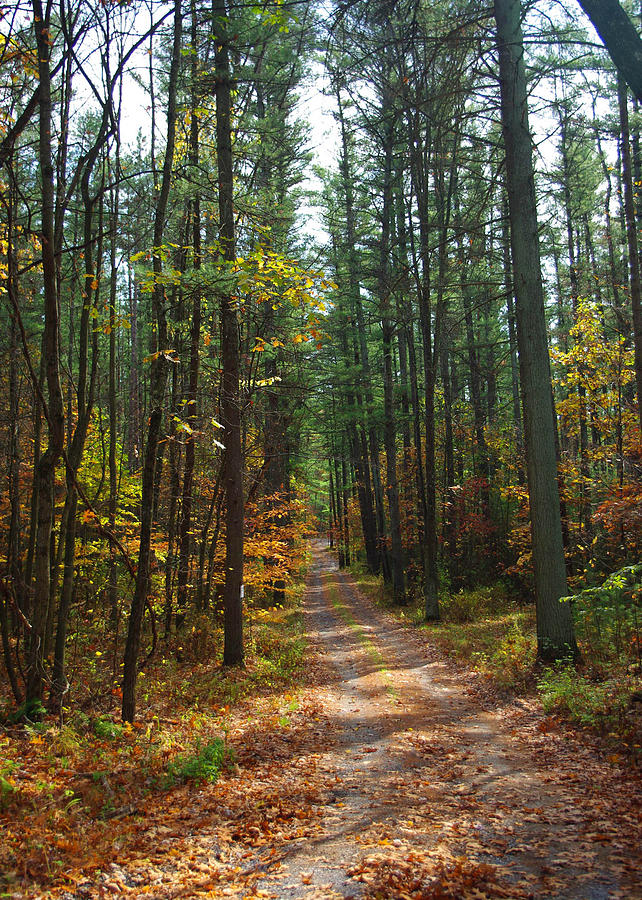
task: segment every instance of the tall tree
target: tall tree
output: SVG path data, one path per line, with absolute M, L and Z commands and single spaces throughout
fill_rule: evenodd
M 640 432 L 642 437 L 642 291 L 638 239 L 638 231 L 634 195 L 634 181 L 630 137 L 627 90 L 621 76 L 618 80 L 618 101 L 620 118 L 623 195 L 629 265 L 629 282 L 632 312 L 635 374 L 636 378 Z
M 590 19 L 609 53 L 616 67 L 639 101 L 642 101 L 642 41 L 629 17 L 618 0 L 578 0 L 579 4 Z
M 538 653 L 541 659 L 555 659 L 577 653 L 570 605 L 559 600 L 567 594 L 566 574 L 558 489 L 551 379 L 543 295 L 531 137 L 529 123 L 521 21 L 521 5 L 519 0 L 494 0 L 500 70 L 501 110 L 506 164 L 506 181 L 508 194 L 519 357 L 523 407 L 536 598 Z
M 152 309 L 155 327 L 154 348 L 151 361 L 150 408 L 142 478 L 140 541 L 135 587 L 130 610 L 127 638 L 124 657 L 122 697 L 122 719 L 132 723 L 135 715 L 135 694 L 143 612 L 148 601 L 150 573 L 150 553 L 158 445 L 160 441 L 168 363 L 167 324 L 165 306 L 165 288 L 162 278 L 163 268 L 162 249 L 173 167 L 176 131 L 178 79 L 181 55 L 182 29 L 182 15 L 181 0 L 175 0 L 171 60 L 168 85 L 167 114 L 167 140 L 159 193 L 155 210 L 153 244 L 152 250 L 154 279 L 152 295 Z
M 241 435 L 240 357 L 238 313 L 236 303 L 229 289 L 223 288 L 220 295 L 222 375 L 221 394 L 221 416 L 224 429 L 225 450 L 223 480 L 226 502 L 226 539 L 224 597 L 224 664 L 229 665 L 242 665 L 244 658 L 242 605 L 244 528 L 243 459 Z M 216 87 L 216 142 L 218 173 L 219 238 L 223 263 L 229 266 L 235 259 L 235 236 L 232 140 L 232 80 L 230 60 L 231 37 L 225 0 L 215 0 L 213 7 L 214 22 Z
M 38 96 L 38 152 L 41 194 L 41 213 L 40 236 L 42 251 L 44 314 L 42 349 L 45 362 L 47 393 L 45 416 L 47 420 L 49 443 L 37 464 L 38 498 L 34 572 L 34 585 L 31 615 L 26 697 L 28 701 L 41 699 L 43 690 L 45 631 L 50 595 L 51 541 L 54 513 L 54 481 L 56 465 L 61 457 L 64 445 L 64 404 L 60 378 L 59 305 L 55 251 L 54 207 L 55 200 L 52 146 L 53 136 L 50 56 L 53 42 L 50 35 L 52 10 L 51 0 L 43 8 L 41 0 L 33 0 L 33 22 L 38 58 L 39 89 Z

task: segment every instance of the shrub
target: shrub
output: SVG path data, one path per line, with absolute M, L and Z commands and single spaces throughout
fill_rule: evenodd
M 104 740 L 115 740 L 121 737 L 123 726 L 116 723 L 108 717 L 98 717 L 93 724 L 93 731 L 97 738 Z
M 585 645 L 587 659 L 604 661 L 620 657 L 624 662 L 634 659 L 637 663 L 641 663 L 642 601 L 642 565 L 626 567 L 613 574 L 599 586 L 585 589 L 569 599 L 573 606 L 578 635 Z
M 40 722 L 47 713 L 42 703 L 39 699 L 30 699 L 24 703 L 8 717 L 9 724 L 17 724 L 23 722 L 31 723 Z
M 531 680 L 536 656 L 536 640 L 534 636 L 523 632 L 515 623 L 508 632 L 501 640 L 497 648 L 485 660 L 485 666 L 488 670 L 497 684 L 506 689 L 513 689 L 524 686 Z
M 195 747 L 193 753 L 178 758 L 167 765 L 167 775 L 165 781 L 166 785 L 170 786 L 178 782 L 194 781 L 199 782 L 215 782 L 228 756 L 224 742 L 220 737 L 202 746 L 199 742 Z
M 616 727 L 626 711 L 630 695 L 630 685 L 613 679 L 600 683 L 592 681 L 586 676 L 577 672 L 571 665 L 545 669 L 538 684 L 542 704 L 546 713 L 560 712 L 568 715 L 572 720 L 581 725 L 603 729 L 611 729 Z
M 15 761 L 7 760 L 0 763 L 0 809 L 4 809 L 8 806 L 11 799 L 17 790 L 13 774 L 18 769 L 18 765 Z
M 206 661 L 216 656 L 220 647 L 221 640 L 220 629 L 216 625 L 211 616 L 201 612 L 185 630 L 181 636 L 182 648 L 185 658 L 195 661 Z
M 448 595 L 440 600 L 443 616 L 445 620 L 462 624 L 476 621 L 487 616 L 504 612 L 513 605 L 506 597 L 507 592 L 504 584 L 498 583 L 490 586 L 482 587 L 471 590 L 462 590 L 455 594 Z

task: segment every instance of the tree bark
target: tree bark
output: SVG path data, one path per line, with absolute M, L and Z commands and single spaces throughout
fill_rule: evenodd
M 189 575 L 196 438 L 198 424 L 197 401 L 199 374 L 199 349 L 201 337 L 201 296 L 200 287 L 197 282 L 193 287 L 193 295 L 190 340 L 189 379 L 186 408 L 188 429 L 185 441 L 185 458 L 181 512 L 179 561 L 177 585 L 177 606 L 179 613 L 184 615 L 188 605 Z M 199 162 L 199 119 L 197 109 L 198 96 L 197 91 L 198 70 L 196 2 L 191 0 L 191 40 L 192 44 L 191 85 L 190 154 L 190 161 L 195 177 Z M 197 191 L 191 202 L 191 215 L 193 255 L 193 268 L 197 274 L 201 267 L 201 228 L 200 197 Z
M 43 654 L 50 588 L 51 537 L 54 518 L 54 482 L 56 465 L 61 456 L 64 444 L 64 403 L 60 379 L 59 314 L 54 239 L 54 194 L 52 148 L 52 109 L 50 63 L 51 42 L 50 33 L 50 3 L 44 13 L 41 0 L 33 0 L 33 25 L 37 43 L 39 82 L 39 137 L 38 150 L 41 187 L 41 233 L 44 310 L 43 352 L 46 373 L 48 445 L 37 464 L 38 494 L 37 521 L 34 561 L 34 583 L 27 671 L 26 700 L 30 701 L 42 699 L 44 672 L 44 658 Z
M 222 364 L 221 415 L 225 438 L 225 453 L 223 479 L 226 501 L 226 544 L 224 598 L 224 654 L 223 661 L 225 665 L 242 665 L 244 660 L 242 602 L 244 527 L 243 460 L 241 437 L 239 325 L 236 304 L 228 292 L 221 296 L 221 342 Z M 233 174 L 231 108 L 231 90 L 232 84 L 229 54 L 230 39 L 227 29 L 228 16 L 224 0 L 215 0 L 213 7 L 214 20 L 216 85 L 216 141 L 218 165 L 218 183 L 219 233 L 223 263 L 232 263 L 235 258 L 235 236 L 233 194 Z
M 624 205 L 629 264 L 629 277 L 632 313 L 634 346 L 634 363 L 638 401 L 638 412 L 641 437 L 642 435 L 642 308 L 639 252 L 633 186 L 633 180 L 627 95 L 626 87 L 622 78 L 618 78 L 618 98 L 620 118 L 622 170 Z
M 143 613 L 149 592 L 151 539 L 156 462 L 161 429 L 167 372 L 167 328 L 164 287 L 160 279 L 162 272 L 162 261 L 159 249 L 162 245 L 174 157 L 177 99 L 177 85 L 181 51 L 182 21 L 181 0 L 175 0 L 173 41 L 168 90 L 167 121 L 167 141 L 161 183 L 155 212 L 154 229 L 153 269 L 156 277 L 152 297 L 153 316 L 156 324 L 156 343 L 151 366 L 150 405 L 149 422 L 142 477 L 140 543 L 135 587 L 131 605 L 124 659 L 122 713 L 123 720 L 133 722 L 135 714 L 135 692 Z
M 359 262 L 356 244 L 356 233 L 352 174 L 350 168 L 350 141 L 344 114 L 340 88 L 336 92 L 338 115 L 341 133 L 341 150 L 339 169 L 343 185 L 346 222 L 346 244 L 348 279 L 353 318 L 356 322 L 358 334 L 354 341 L 356 365 L 361 369 L 366 399 L 366 417 L 369 413 L 372 396 L 367 347 L 360 292 Z M 378 468 L 371 469 L 366 442 L 359 439 L 355 429 L 355 461 L 358 468 L 360 508 L 367 563 L 370 571 L 375 574 L 379 571 L 382 561 L 382 536 L 377 526 L 375 486 L 372 481 L 378 477 Z M 357 390 L 357 411 L 364 409 L 361 393 Z
M 417 115 L 411 118 L 411 142 L 412 184 L 416 200 L 419 223 L 419 253 L 413 251 L 415 275 L 417 289 L 424 369 L 425 499 L 423 512 L 424 550 L 424 617 L 426 621 L 438 621 L 440 617 L 438 594 L 439 580 L 438 571 L 437 509 L 435 463 L 435 389 L 437 372 L 439 343 L 437 335 L 433 338 L 431 331 L 432 326 L 429 231 L 427 185 L 430 150 L 430 135 L 422 135 Z
M 406 600 L 403 551 L 401 535 L 399 496 L 396 461 L 396 424 L 394 410 L 394 394 L 392 352 L 393 327 L 391 290 L 389 280 L 390 233 L 392 212 L 392 165 L 394 134 L 394 121 L 390 98 L 386 86 L 382 105 L 384 156 L 382 194 L 382 222 L 379 251 L 379 267 L 378 280 L 379 302 L 382 326 L 384 409 L 384 442 L 386 458 L 386 488 L 391 535 L 390 562 L 394 603 L 405 606 Z
M 580 5 L 593 24 L 619 73 L 629 86 L 638 100 L 642 102 L 642 41 L 629 17 L 617 0 L 578 0 Z
M 494 0 L 500 68 L 501 111 L 506 161 L 506 178 L 508 192 L 521 383 L 524 417 L 537 619 L 538 654 L 540 658 L 549 660 L 577 654 L 570 605 L 559 601 L 567 592 L 556 464 L 551 383 L 541 271 L 531 137 L 528 120 L 527 97 L 519 0 Z

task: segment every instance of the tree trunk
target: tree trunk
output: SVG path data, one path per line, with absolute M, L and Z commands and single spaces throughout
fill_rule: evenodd
M 347 266 L 352 313 L 357 325 L 357 335 L 354 341 L 356 364 L 361 370 L 366 400 L 366 419 L 369 414 L 372 397 L 367 347 L 360 292 L 359 263 L 357 251 L 352 174 L 350 168 L 350 142 L 344 114 L 340 90 L 337 88 L 336 96 L 341 135 L 341 153 L 339 167 L 345 201 Z M 375 486 L 373 482 L 378 474 L 378 466 L 373 470 L 369 462 L 366 441 L 355 438 L 356 453 L 355 460 L 358 467 L 361 517 L 368 568 L 375 575 L 381 567 L 382 542 L 380 530 L 377 526 Z M 361 393 L 357 390 L 357 411 L 364 409 Z
M 7 205 L 7 235 L 6 290 L 9 295 L 11 316 L 9 354 L 9 454 L 8 491 L 10 507 L 9 529 L 7 539 L 7 568 L 13 591 L 13 599 L 22 607 L 25 601 L 21 596 L 24 589 L 21 562 L 20 469 L 19 414 L 18 351 L 18 330 L 15 310 L 18 306 L 17 279 L 17 260 L 14 244 L 14 193 L 10 191 Z M 0 598 L 0 626 L 5 664 L 15 702 L 19 705 L 23 700 L 22 690 L 19 685 L 10 642 L 8 607 L 10 597 L 7 589 Z
M 567 245 L 572 308 L 574 320 L 577 321 L 579 290 L 577 263 L 578 255 L 573 228 L 573 217 L 570 186 L 570 164 L 566 136 L 566 123 L 564 113 L 560 108 L 560 131 L 561 135 L 560 152 L 562 163 L 562 175 L 567 236 Z M 587 502 L 588 462 L 588 438 L 586 410 L 586 390 L 581 377 L 581 364 L 577 363 L 576 370 L 579 417 L 580 494 L 578 517 L 578 529 L 580 533 L 589 526 L 590 519 L 590 507 Z
M 156 326 L 156 346 L 151 365 L 150 406 L 149 424 L 142 476 L 140 541 L 135 587 L 131 605 L 124 659 L 122 713 L 123 720 L 133 722 L 135 714 L 135 691 L 143 612 L 149 594 L 151 537 L 156 461 L 161 428 L 168 362 L 165 355 L 168 351 L 164 288 L 160 278 L 162 271 L 162 260 L 159 251 L 152 254 L 155 280 L 152 298 L 153 315 Z M 177 100 L 177 85 L 181 51 L 182 22 L 181 1 L 176 0 L 174 10 L 174 31 L 168 91 L 167 120 L 167 141 L 161 183 L 155 212 L 154 229 L 154 249 L 162 245 L 174 156 Z
M 538 653 L 540 658 L 549 660 L 577 654 L 570 605 L 559 601 L 567 592 L 557 476 L 551 383 L 541 272 L 531 138 L 528 121 L 527 97 L 519 1 L 515 0 L 494 0 L 499 55 L 502 123 L 506 156 L 506 172 L 511 228 L 513 275 L 516 297 L 517 331 L 524 416 L 537 618 Z
M 382 325 L 384 408 L 384 440 L 386 459 L 386 486 L 391 537 L 390 562 L 394 603 L 400 605 L 406 604 L 403 550 L 401 536 L 398 482 L 396 464 L 396 425 L 394 411 L 394 395 L 392 353 L 393 326 L 391 289 L 389 283 L 390 230 L 392 211 L 392 162 L 394 135 L 394 123 L 390 99 L 387 95 L 382 104 L 382 116 L 384 120 L 384 148 L 382 222 L 379 251 L 379 271 L 378 280 L 379 302 Z
M 518 480 L 521 485 L 524 479 L 522 462 L 523 448 L 523 440 L 522 417 L 519 386 L 519 375 L 514 304 L 514 291 L 512 275 L 512 267 L 510 243 L 510 229 L 508 205 L 506 198 L 503 203 L 502 228 L 504 283 L 506 294 L 506 307 L 508 328 L 511 371 L 511 388 L 512 408 L 516 449 L 516 463 Z
M 244 527 L 243 460 L 241 437 L 239 324 L 236 304 L 228 292 L 221 296 L 221 342 L 222 364 L 221 415 L 225 438 L 225 452 L 223 482 L 226 500 L 226 545 L 224 599 L 224 665 L 240 665 L 244 662 L 242 602 Z M 216 141 L 218 165 L 218 198 L 220 229 L 220 242 L 224 263 L 232 263 L 235 258 L 235 229 L 234 225 L 231 102 L 231 77 L 229 55 L 228 16 L 224 0 L 215 0 L 213 8 L 216 49 L 215 54 L 216 80 Z
M 60 547 L 64 548 L 63 581 L 58 609 L 51 693 L 51 705 L 55 711 L 59 711 L 68 686 L 65 670 L 65 655 L 68 618 L 73 595 L 75 575 L 75 544 L 77 520 L 77 502 L 76 477 L 80 467 L 93 408 L 98 359 L 98 330 L 91 327 L 99 293 L 98 274 L 101 270 L 104 192 L 101 187 L 98 222 L 94 223 L 94 206 L 97 198 L 90 196 L 90 180 L 106 135 L 106 115 L 94 145 L 85 158 L 81 180 L 81 194 L 83 202 L 83 229 L 84 271 L 82 286 L 82 306 L 78 331 L 77 413 L 75 426 L 69 440 L 66 477 L 67 493 L 61 524 Z M 95 266 L 94 261 L 94 224 L 99 235 Z M 53 595 L 50 599 L 50 613 L 53 614 Z M 92 350 L 90 370 L 89 363 L 90 341 Z
M 112 192 L 110 260 L 109 332 L 109 366 L 108 389 L 109 433 L 108 466 L 109 470 L 109 500 L 108 513 L 110 531 L 115 535 L 118 492 L 117 438 L 118 419 L 117 400 L 117 346 L 116 342 L 117 330 L 116 308 L 118 293 L 117 231 L 119 219 L 119 189 L 118 183 Z M 119 617 L 118 590 L 118 570 L 115 547 L 110 543 L 109 580 L 109 596 L 110 622 L 116 634 Z M 119 172 L 119 138 L 117 134 L 115 171 Z
M 626 86 L 621 76 L 618 80 L 618 96 L 620 119 L 623 193 L 629 263 L 629 274 L 633 327 L 634 349 L 634 363 L 638 401 L 638 414 L 640 426 L 640 432 L 642 437 L 642 309 L 640 273 L 640 267 L 634 197 L 628 109 Z
M 64 444 L 64 403 L 60 380 L 59 317 L 54 246 L 54 194 L 52 152 L 52 111 L 51 82 L 49 62 L 51 49 L 49 7 L 45 18 L 40 0 L 33 0 L 33 15 L 38 57 L 39 85 L 39 141 L 38 150 L 41 185 L 41 233 L 44 311 L 43 354 L 45 361 L 47 392 L 47 405 L 48 445 L 37 464 L 38 491 L 37 524 L 34 558 L 34 580 L 31 625 L 27 663 L 26 700 L 31 701 L 42 699 L 44 673 L 44 644 L 50 589 L 51 539 L 54 517 L 54 482 L 56 465 L 61 456 Z
M 193 294 L 190 341 L 189 380 L 186 408 L 188 429 L 185 441 L 185 460 L 181 512 L 179 565 L 178 569 L 177 602 L 178 611 L 184 615 L 187 608 L 191 536 L 196 433 L 198 424 L 197 403 L 199 372 L 199 349 L 201 337 L 201 293 L 198 284 L 194 284 Z M 198 71 L 196 2 L 191 0 L 191 38 L 192 46 L 191 83 L 190 164 L 196 173 L 199 162 L 199 119 L 197 111 L 197 87 Z M 201 266 L 201 229 L 200 198 L 197 192 L 191 201 L 192 219 L 193 265 L 196 279 Z
M 438 621 L 440 617 L 438 598 L 438 561 L 435 434 L 435 390 L 438 359 L 438 342 L 436 334 L 433 342 L 431 316 L 430 249 L 427 188 L 429 157 L 429 136 L 422 135 L 416 117 L 411 123 L 412 157 L 412 182 L 416 200 L 419 223 L 419 252 L 413 252 L 415 274 L 418 296 L 419 316 L 422 341 L 424 372 L 425 482 L 425 502 L 423 512 L 424 550 L 424 617 L 426 621 Z
M 642 41 L 629 17 L 617 0 L 578 0 L 579 4 L 590 19 L 603 42 L 620 76 L 629 86 L 638 100 L 642 102 Z

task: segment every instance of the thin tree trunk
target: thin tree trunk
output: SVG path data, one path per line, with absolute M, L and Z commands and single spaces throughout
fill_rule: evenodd
M 514 292 L 512 276 L 512 268 L 510 244 L 510 229 L 508 205 L 506 197 L 503 202 L 502 227 L 503 262 L 504 270 L 504 284 L 506 293 L 507 315 L 511 372 L 511 390 L 513 421 L 515 436 L 518 482 L 523 484 L 524 472 L 522 463 L 523 441 L 522 416 L 520 398 L 515 315 L 514 306 Z
M 206 519 L 201 531 L 200 539 L 197 584 L 196 607 L 198 611 L 203 611 L 207 608 L 209 597 L 209 585 L 207 585 L 208 590 L 206 591 L 204 582 L 205 572 L 205 560 L 207 545 L 207 539 L 209 530 L 215 509 L 219 503 L 220 491 L 220 482 L 221 470 L 219 469 Z
M 573 214 L 571 204 L 570 177 L 570 165 L 566 137 L 566 122 L 560 109 L 560 122 L 561 140 L 560 151 L 562 163 L 563 187 L 567 237 L 567 245 L 572 308 L 574 320 L 577 321 L 579 292 L 576 245 L 573 229 Z M 588 476 L 588 434 L 586 416 L 586 389 L 582 381 L 581 366 L 578 362 L 576 375 L 579 415 L 580 494 L 578 517 L 578 529 L 580 533 L 589 526 L 590 515 L 586 496 Z
M 97 274 L 101 270 L 103 209 L 104 191 L 100 191 L 100 211 L 97 227 L 100 237 L 94 267 L 94 210 L 95 198 L 90 197 L 90 180 L 102 143 L 100 137 L 86 161 L 81 181 L 81 193 L 84 209 L 83 248 L 84 256 L 83 304 L 80 317 L 78 336 L 77 418 L 67 454 L 67 494 L 62 520 L 60 541 L 64 548 L 63 581 L 58 609 L 51 693 L 51 704 L 56 711 L 60 711 L 63 697 L 69 687 L 65 672 L 65 654 L 68 618 L 72 600 L 75 576 L 75 544 L 77 520 L 77 500 L 76 478 L 81 462 L 93 408 L 98 359 L 97 330 L 91 328 L 99 291 Z M 92 347 L 91 366 L 89 370 L 89 356 L 90 338 Z M 50 602 L 53 606 L 53 596 Z
M 193 290 L 190 343 L 189 379 L 186 401 L 188 431 L 185 440 L 185 458 L 181 512 L 179 562 L 177 592 L 177 606 L 180 613 L 184 615 L 187 608 L 194 482 L 195 446 L 198 420 L 197 411 L 197 401 L 199 374 L 199 349 L 201 337 L 201 293 L 197 283 Z M 199 164 L 199 118 L 197 112 L 197 84 L 198 76 L 196 0 L 191 0 L 191 39 L 192 45 L 191 84 L 190 163 L 195 172 Z M 192 225 L 193 265 L 196 279 L 201 266 L 201 229 L 200 198 L 197 192 L 192 201 Z
M 19 602 L 23 581 L 21 563 L 21 518 L 19 481 L 20 467 L 18 354 L 17 326 L 13 309 L 18 306 L 17 281 L 17 262 L 14 244 L 15 234 L 13 222 L 14 214 L 14 193 L 10 191 L 7 205 L 7 241 L 6 288 L 10 298 L 11 319 L 9 353 L 9 456 L 8 489 L 10 508 L 10 516 L 7 540 L 7 567 L 15 601 L 22 607 L 25 601 Z M 8 590 L 3 590 L 0 599 L 0 625 L 5 665 L 16 704 L 22 703 L 23 695 L 19 685 L 10 642 L 8 609 L 9 599 Z
M 109 435 L 108 465 L 109 469 L 109 525 L 111 532 L 115 534 L 118 490 L 117 437 L 118 421 L 117 398 L 117 320 L 116 313 L 118 280 L 117 233 L 119 218 L 119 181 L 112 192 L 112 207 L 110 221 L 111 240 L 110 245 L 109 343 L 109 376 L 108 389 Z M 109 580 L 109 599 L 110 621 L 115 632 L 119 617 L 118 592 L 118 570 L 115 547 L 110 543 Z M 119 175 L 120 163 L 119 152 L 120 142 L 117 134 L 114 172 Z
M 243 456 L 241 438 L 239 326 L 236 305 L 229 293 L 221 295 L 221 345 L 222 367 L 221 405 L 222 423 L 225 429 L 225 454 L 223 479 L 226 501 L 226 546 L 224 600 L 224 654 L 223 661 L 225 665 L 241 665 L 244 660 L 242 602 L 244 527 Z M 223 261 L 230 264 L 235 258 L 235 236 L 233 194 L 231 78 L 229 54 L 228 15 L 224 0 L 214 0 L 213 8 L 216 49 L 215 56 L 216 78 L 216 139 L 218 166 L 220 239 Z
M 634 197 L 627 94 L 626 86 L 622 77 L 618 77 L 618 98 L 620 118 L 622 170 L 624 205 L 629 264 L 629 277 L 633 327 L 634 349 L 634 364 L 638 402 L 638 413 L 641 436 L 642 434 L 642 292 L 640 278 L 640 267 Z
M 124 658 L 122 720 L 132 722 L 135 715 L 135 691 L 143 612 L 149 594 L 152 514 L 158 444 L 160 438 L 168 362 L 165 356 L 168 350 L 167 339 L 167 324 L 164 306 L 164 287 L 161 281 L 162 263 L 160 252 L 153 252 L 155 282 L 152 297 L 153 316 L 156 324 L 156 347 L 151 366 L 150 409 L 149 422 L 142 477 L 140 543 L 135 587 L 131 605 Z M 155 212 L 154 229 L 154 249 L 162 245 L 174 157 L 177 101 L 177 87 L 180 59 L 182 28 L 181 1 L 176 0 L 174 8 L 174 31 L 168 91 L 167 122 L 167 141 L 160 188 Z
M 419 316 L 422 340 L 424 371 L 425 482 L 424 531 L 424 617 L 426 621 L 438 621 L 440 617 L 438 598 L 438 562 L 435 433 L 435 392 L 439 342 L 437 334 L 433 341 L 431 315 L 430 249 L 428 211 L 427 184 L 429 157 L 429 136 L 422 136 L 416 118 L 411 124 L 412 138 L 412 181 L 417 204 L 417 213 L 419 221 L 419 253 L 413 253 L 418 295 Z
M 349 488 L 347 472 L 346 455 L 342 445 L 341 460 L 342 501 L 343 523 L 344 549 L 345 566 L 350 566 L 351 560 L 350 538 L 349 517 Z
M 358 254 L 356 244 L 356 233 L 352 176 L 350 168 L 350 145 L 347 125 L 345 119 L 340 91 L 337 87 L 336 95 L 339 121 L 341 130 L 341 153 L 339 166 L 345 200 L 347 267 L 352 310 L 356 321 L 358 334 L 355 341 L 355 362 L 361 371 L 366 401 L 366 418 L 370 413 L 372 396 L 366 337 L 361 301 Z M 367 563 L 371 572 L 377 574 L 382 563 L 382 533 L 376 522 L 381 522 L 381 515 L 377 520 L 376 507 L 376 482 L 378 467 L 373 468 L 369 463 L 367 447 L 364 441 L 357 440 L 354 444 L 357 448 L 358 466 L 361 470 L 363 479 L 363 490 L 360 494 L 361 515 Z M 357 390 L 357 408 L 363 409 L 362 393 Z
M 384 408 L 384 441 L 386 460 L 386 487 L 391 536 L 390 563 L 394 603 L 400 605 L 406 604 L 404 565 L 400 523 L 399 496 L 396 463 L 396 425 L 394 411 L 394 395 L 392 353 L 393 326 L 391 289 L 389 282 L 390 231 L 392 211 L 392 161 L 394 134 L 394 123 L 390 97 L 385 96 L 382 107 L 382 116 L 384 120 L 384 146 L 382 224 L 379 251 L 379 274 L 378 281 L 379 303 L 382 325 Z
M 130 326 L 129 406 L 128 425 L 128 464 L 130 473 L 136 472 L 140 468 L 141 440 L 140 389 L 138 371 L 139 367 L 138 350 L 138 313 L 139 291 L 138 281 L 132 285 L 130 282 L 130 299 L 129 306 Z
M 34 559 L 34 586 L 27 666 L 26 701 L 41 700 L 44 680 L 44 645 L 50 588 L 51 552 L 51 539 L 54 517 L 54 502 L 53 491 L 56 465 L 61 456 L 64 444 L 64 403 L 60 379 L 59 317 L 54 238 L 54 195 L 52 149 L 52 104 L 49 60 L 51 48 L 49 3 L 45 14 L 40 0 L 33 0 L 33 20 L 38 56 L 39 88 L 39 139 L 38 150 L 41 186 L 41 231 L 44 313 L 43 352 L 46 370 L 48 445 L 37 463 L 38 490 L 37 525 Z

